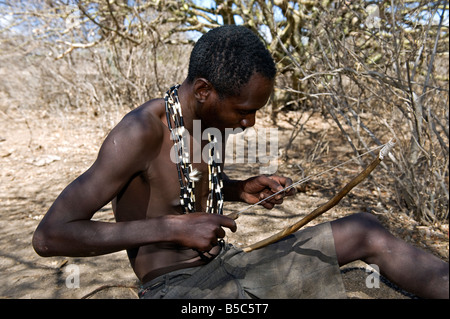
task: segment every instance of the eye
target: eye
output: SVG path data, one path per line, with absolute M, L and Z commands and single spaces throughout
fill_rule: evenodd
M 239 113 L 239 114 L 243 116 L 246 116 L 251 114 L 255 114 L 256 112 L 256 110 L 241 110 L 237 112 Z

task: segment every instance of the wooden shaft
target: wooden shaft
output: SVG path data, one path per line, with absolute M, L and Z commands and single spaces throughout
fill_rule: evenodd
M 247 247 L 243 248 L 243 252 L 249 252 L 261 248 L 278 241 L 291 234 L 297 231 L 301 228 L 339 203 L 342 198 L 353 188 L 357 185 L 369 175 L 381 161 L 380 157 L 378 157 L 367 166 L 362 172 L 355 177 L 343 188 L 334 196 L 327 202 L 314 210 L 298 222 L 271 236 Z

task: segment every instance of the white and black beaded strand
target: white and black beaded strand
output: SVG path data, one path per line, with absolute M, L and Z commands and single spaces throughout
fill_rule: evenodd
M 184 138 L 185 130 L 181 107 L 178 97 L 178 89 L 180 85 L 175 85 L 166 94 L 164 98 L 165 102 L 166 115 L 169 129 L 171 133 L 174 144 L 174 149 L 176 157 L 176 162 L 180 187 L 180 202 L 185 213 L 193 212 L 195 209 L 195 181 L 198 180 L 197 170 L 193 170 L 189 155 L 189 149 L 185 147 Z M 215 212 L 219 214 L 223 214 L 223 198 L 222 191 L 223 185 L 220 164 L 220 159 L 219 152 L 215 150 L 217 146 L 217 140 L 209 134 L 208 134 L 210 145 L 208 162 L 209 184 L 209 194 L 207 202 L 207 207 L 206 211 L 210 213 L 214 213 L 214 206 L 216 206 Z
M 223 214 L 223 197 L 222 192 L 223 184 L 220 163 L 220 152 L 217 148 L 217 139 L 212 135 L 208 133 L 209 145 L 209 156 L 208 160 L 209 174 L 209 192 L 207 208 L 208 206 L 208 212 L 213 213 L 213 207 L 215 206 L 217 214 Z
M 180 186 L 180 202 L 185 214 L 194 211 L 195 207 L 195 197 L 194 193 L 195 185 L 195 181 L 191 178 L 192 166 L 189 160 L 189 153 L 186 149 L 184 141 L 184 123 L 180 103 L 178 99 L 178 90 L 179 84 L 171 88 L 166 94 L 164 98 L 165 102 L 166 114 L 169 129 L 171 133 L 174 144 L 174 152 Z

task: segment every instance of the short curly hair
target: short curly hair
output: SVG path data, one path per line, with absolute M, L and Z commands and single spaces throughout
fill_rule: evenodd
M 270 53 L 255 33 L 244 26 L 226 25 L 211 30 L 202 36 L 195 45 L 191 53 L 189 64 L 187 80 L 191 83 L 197 78 L 204 78 L 210 81 L 220 98 L 239 95 L 242 85 L 247 84 L 253 74 L 258 73 L 271 80 L 275 78 L 276 73 L 276 69 L 274 61 Z

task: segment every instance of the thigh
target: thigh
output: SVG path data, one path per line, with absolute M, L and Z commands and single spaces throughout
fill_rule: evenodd
M 194 271 L 189 270 L 189 275 L 183 270 L 168 275 L 165 285 L 158 288 L 163 293 L 157 292 L 155 296 L 159 298 L 261 298 L 269 299 L 280 298 L 346 298 L 345 290 L 336 256 L 332 231 L 329 222 L 302 230 L 278 242 L 258 250 L 247 253 L 235 247 L 228 245 L 224 248 L 220 255 L 208 264 L 200 267 Z
M 247 253 L 242 252 L 227 262 L 237 269 L 245 269 L 245 275 L 239 280 L 246 293 L 259 298 L 342 298 L 346 297 L 339 266 L 337 261 L 330 223 L 325 223 L 302 230 L 278 242 L 258 250 Z

